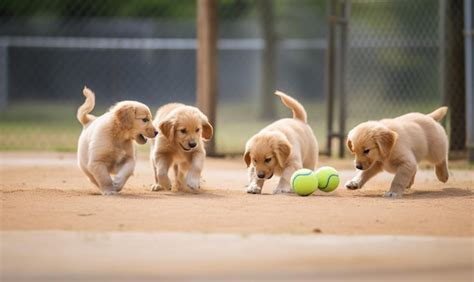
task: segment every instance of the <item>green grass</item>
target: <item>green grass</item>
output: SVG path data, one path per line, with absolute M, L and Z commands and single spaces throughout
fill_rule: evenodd
M 77 139 L 82 128 L 75 116 L 78 105 L 47 103 L 14 103 L 0 113 L 0 151 L 76 151 Z M 246 140 L 272 121 L 258 119 L 258 105 L 246 103 L 225 103 L 218 106 L 215 136 L 216 140 L 217 152 L 221 154 L 237 154 L 243 152 Z M 351 102 L 349 112 L 350 117 L 347 121 L 347 130 L 356 124 L 371 118 L 393 117 L 406 112 L 413 111 L 429 112 L 437 107 L 436 101 L 432 102 L 398 104 L 394 111 L 392 104 L 388 103 L 368 108 L 362 100 Z M 308 113 L 310 124 L 320 144 L 321 149 L 326 147 L 326 116 L 325 103 L 303 103 Z M 278 109 L 278 118 L 291 117 L 291 112 L 279 104 Z M 107 109 L 94 109 L 95 114 L 99 115 Z M 141 151 L 148 151 L 148 145 L 139 147 Z M 337 128 L 337 119 L 334 126 Z
M 75 151 L 77 139 L 80 133 L 81 127 L 79 123 L 75 118 L 75 114 L 76 110 L 74 106 L 68 105 L 37 103 L 34 104 L 29 103 L 10 105 L 7 110 L 0 112 L 0 150 L 24 150 L 55 151 Z

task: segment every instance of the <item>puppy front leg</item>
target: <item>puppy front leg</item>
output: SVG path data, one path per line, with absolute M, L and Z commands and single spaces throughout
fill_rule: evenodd
M 192 158 L 191 165 L 186 177 L 186 185 L 191 189 L 195 190 L 200 188 L 200 181 L 202 169 L 204 163 L 205 155 L 204 153 L 195 153 Z
M 119 169 L 113 180 L 113 185 L 117 192 L 121 191 L 126 182 L 133 173 L 133 172 L 135 165 L 135 161 L 133 158 L 129 158 Z
M 255 169 L 254 167 L 250 167 L 249 170 L 249 178 L 250 182 L 247 188 L 247 193 L 254 194 L 261 194 L 264 182 L 264 179 L 261 179 L 256 176 Z
M 366 170 L 363 170 L 359 171 L 353 179 L 345 183 L 345 187 L 352 190 L 358 189 L 362 188 L 365 183 L 370 179 L 383 170 L 383 167 L 381 163 L 377 162 L 376 161 L 373 165 Z
M 171 164 L 171 160 L 166 156 L 160 155 L 155 158 L 156 160 L 156 166 L 155 177 L 156 177 L 155 181 L 157 181 L 152 186 L 152 191 L 169 190 L 171 190 L 171 184 L 170 180 L 168 176 L 168 171 Z
M 417 170 L 417 164 L 409 162 L 407 163 L 401 164 L 398 168 L 394 178 L 391 184 L 390 190 L 384 193 L 383 197 L 400 198 L 403 196 L 404 189 L 406 189 L 410 184 Z
M 294 172 L 299 169 L 302 168 L 302 164 L 296 164 L 294 165 L 290 165 L 286 167 L 283 171 L 278 184 L 276 188 L 273 192 L 273 194 L 284 193 L 288 193 L 292 192 L 291 183 L 290 185 L 291 179 L 291 177 Z
M 99 162 L 95 161 L 97 162 L 92 162 L 89 166 L 89 170 L 98 184 L 99 189 L 100 189 L 102 194 L 105 195 L 114 195 L 118 192 L 117 191 L 113 185 L 113 182 L 110 176 L 109 172 L 107 168 L 103 163 Z

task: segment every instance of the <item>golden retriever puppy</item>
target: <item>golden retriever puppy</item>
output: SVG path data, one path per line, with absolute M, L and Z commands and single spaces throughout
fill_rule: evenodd
M 85 103 L 77 110 L 77 119 L 84 126 L 78 142 L 78 165 L 92 183 L 96 185 L 104 195 L 112 195 L 118 193 L 132 174 L 135 166 L 135 151 L 133 141 L 144 145 L 147 141 L 146 137 L 151 138 L 155 137 L 158 133 L 152 123 L 152 116 L 148 107 L 141 103 L 133 101 L 123 101 L 118 103 L 114 106 L 106 113 L 98 117 L 89 114 L 93 109 L 95 105 L 95 94 L 85 86 L 83 93 L 86 98 Z
M 200 188 L 201 173 L 206 155 L 204 141 L 212 139 L 213 133 L 213 128 L 208 119 L 198 108 L 178 103 L 171 103 L 163 106 L 158 109 L 154 122 L 155 126 L 159 128 L 160 135 L 155 140 L 151 147 L 150 157 L 155 175 L 155 184 L 152 185 L 152 191 L 169 190 L 177 191 L 185 188 L 186 186 L 194 190 Z M 168 174 L 168 172 L 171 166 L 174 170 L 174 182 L 172 186 Z
M 369 121 L 358 125 L 349 132 L 346 145 L 355 157 L 355 166 L 359 171 L 356 176 L 344 185 L 349 189 L 360 189 L 371 178 L 383 170 L 395 174 L 389 191 L 384 194 L 385 197 L 402 197 L 404 189 L 411 187 L 414 181 L 418 163 L 422 160 L 426 160 L 434 164 L 437 178 L 442 182 L 446 182 L 449 176 L 447 159 L 448 147 L 447 135 L 444 129 L 437 121 L 441 120 L 446 115 L 448 108 L 443 106 L 429 114 L 411 113 L 392 119 L 385 119 L 378 121 Z
M 305 168 L 313 170 L 317 164 L 318 158 L 318 144 L 311 128 L 307 123 L 307 115 L 305 110 L 301 104 L 293 98 L 277 90 L 275 94 L 279 96 L 284 105 L 293 111 L 293 118 L 286 118 L 278 120 L 264 128 L 259 132 L 248 140 L 245 147 L 244 160 L 249 168 L 249 174 L 250 182 L 247 188 L 247 193 L 260 194 L 265 180 L 269 179 L 275 174 L 281 176 L 273 194 L 293 191 L 290 184 L 291 175 L 298 169 Z

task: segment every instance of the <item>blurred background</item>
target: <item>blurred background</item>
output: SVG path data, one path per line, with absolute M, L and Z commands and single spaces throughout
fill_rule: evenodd
M 393 117 L 410 111 L 429 112 L 442 105 L 450 105 L 450 116 L 444 123 L 450 135 L 452 157 L 466 158 L 466 103 L 463 1 L 437 0 L 351 0 L 332 1 L 320 0 L 218 0 L 218 39 L 217 93 L 215 154 L 241 154 L 247 139 L 268 123 L 280 117 L 290 117 L 290 113 L 273 94 L 274 89 L 279 89 L 302 101 L 309 115 L 309 121 L 318 139 L 323 152 L 341 156 L 339 141 L 354 125 L 367 120 Z M 196 51 L 197 47 L 196 0 L 41 0 L 2 0 L 0 7 L 0 150 L 75 151 L 81 128 L 75 117 L 76 108 L 83 102 L 82 88 L 86 85 L 96 92 L 97 106 L 93 113 L 98 115 L 119 100 L 137 100 L 149 105 L 154 113 L 161 104 L 176 101 L 192 104 L 196 103 Z

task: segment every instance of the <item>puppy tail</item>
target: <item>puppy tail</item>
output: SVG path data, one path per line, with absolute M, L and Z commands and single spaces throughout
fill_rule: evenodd
M 292 110 L 293 114 L 293 118 L 296 119 L 303 121 L 303 122 L 307 123 L 307 114 L 303 106 L 295 99 L 280 91 L 276 91 L 275 94 L 281 98 L 283 104 Z
M 441 107 L 432 112 L 428 114 L 426 114 L 435 120 L 435 121 L 439 121 L 443 119 L 446 115 L 448 110 L 448 107 L 444 106 L 445 107 Z
M 96 118 L 95 116 L 89 114 L 93 109 L 95 105 L 95 95 L 90 89 L 85 86 L 83 90 L 83 94 L 86 98 L 84 104 L 79 107 L 77 113 L 77 118 L 82 125 L 84 126 L 88 124 L 88 123 Z

